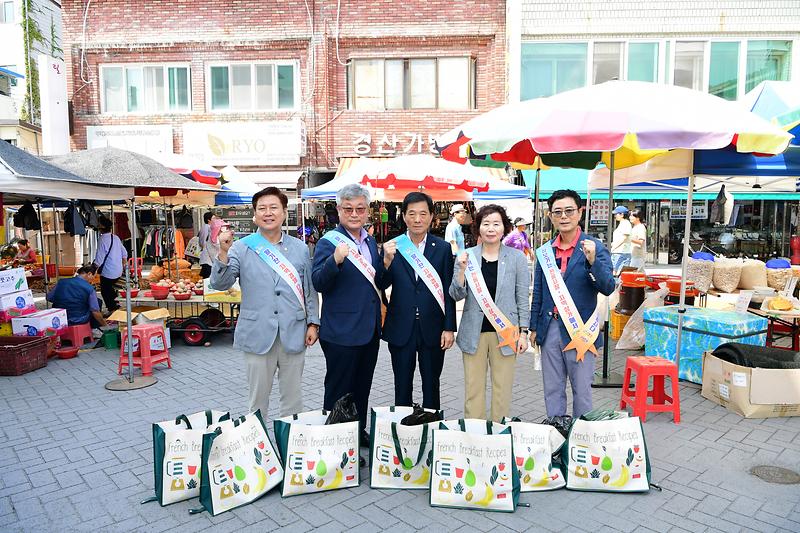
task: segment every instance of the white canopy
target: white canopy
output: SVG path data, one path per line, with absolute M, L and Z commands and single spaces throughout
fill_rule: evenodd
M 7 169 L 4 165 L 0 164 L 0 189 L 3 193 L 3 203 L 7 204 L 20 203 L 26 199 L 33 200 L 37 198 L 74 200 L 78 199 L 112 201 L 131 199 L 134 195 L 134 189 L 130 187 L 108 187 L 72 182 L 23 177 L 18 177 Z

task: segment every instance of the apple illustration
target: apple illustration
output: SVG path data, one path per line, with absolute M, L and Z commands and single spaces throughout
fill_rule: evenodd
M 498 466 L 499 471 L 504 471 L 505 467 L 505 463 L 501 462 Z
M 348 454 L 351 458 L 354 454 L 354 448 L 353 450 L 352 448 L 348 450 Z
M 258 444 L 258 448 L 263 450 L 265 446 L 265 443 L 263 441 L 259 441 Z

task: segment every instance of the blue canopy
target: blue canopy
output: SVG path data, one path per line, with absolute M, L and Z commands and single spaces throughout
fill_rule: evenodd
M 694 173 L 700 175 L 753 176 L 791 176 L 800 177 L 800 146 L 790 146 L 784 153 L 770 157 L 759 157 L 751 154 L 739 153 L 731 149 L 707 151 L 694 151 Z

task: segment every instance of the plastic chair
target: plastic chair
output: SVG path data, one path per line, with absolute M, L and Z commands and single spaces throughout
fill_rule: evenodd
M 672 412 L 675 424 L 680 423 L 680 406 L 678 376 L 678 369 L 675 363 L 659 357 L 632 356 L 627 358 L 620 403 L 620 409 L 624 409 L 628 405 L 632 405 L 633 415 L 641 418 L 642 422 L 646 421 L 647 412 Z M 672 397 L 665 393 L 665 377 L 670 377 Z M 632 373 L 635 373 L 635 389 L 630 389 Z M 650 377 L 653 377 L 653 388 L 648 390 Z M 653 402 L 648 404 L 648 398 L 652 398 Z
M 141 367 L 143 376 L 152 375 L 152 369 L 154 365 L 164 362 L 171 368 L 171 362 L 164 330 L 160 324 L 139 324 L 132 327 L 132 334 L 133 338 L 138 339 L 138 348 L 133 351 L 133 367 Z M 118 368 L 118 374 L 122 374 L 122 368 L 129 365 L 127 350 L 127 341 L 128 331 L 124 331 L 121 336 L 120 353 Z M 161 349 L 151 349 L 151 339 L 160 339 Z M 160 344 L 157 340 L 155 344 Z
M 79 347 L 84 345 L 93 341 L 92 329 L 89 323 L 87 323 L 76 325 L 72 325 L 67 327 L 65 332 L 60 335 L 61 343 L 68 342 L 71 347 Z

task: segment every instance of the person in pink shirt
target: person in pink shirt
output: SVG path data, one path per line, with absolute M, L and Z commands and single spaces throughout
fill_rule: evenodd
M 25 239 L 22 239 L 17 242 L 17 247 L 18 251 L 15 257 L 15 261 L 26 263 L 35 263 L 37 259 L 36 251 L 30 247 L 29 241 Z

